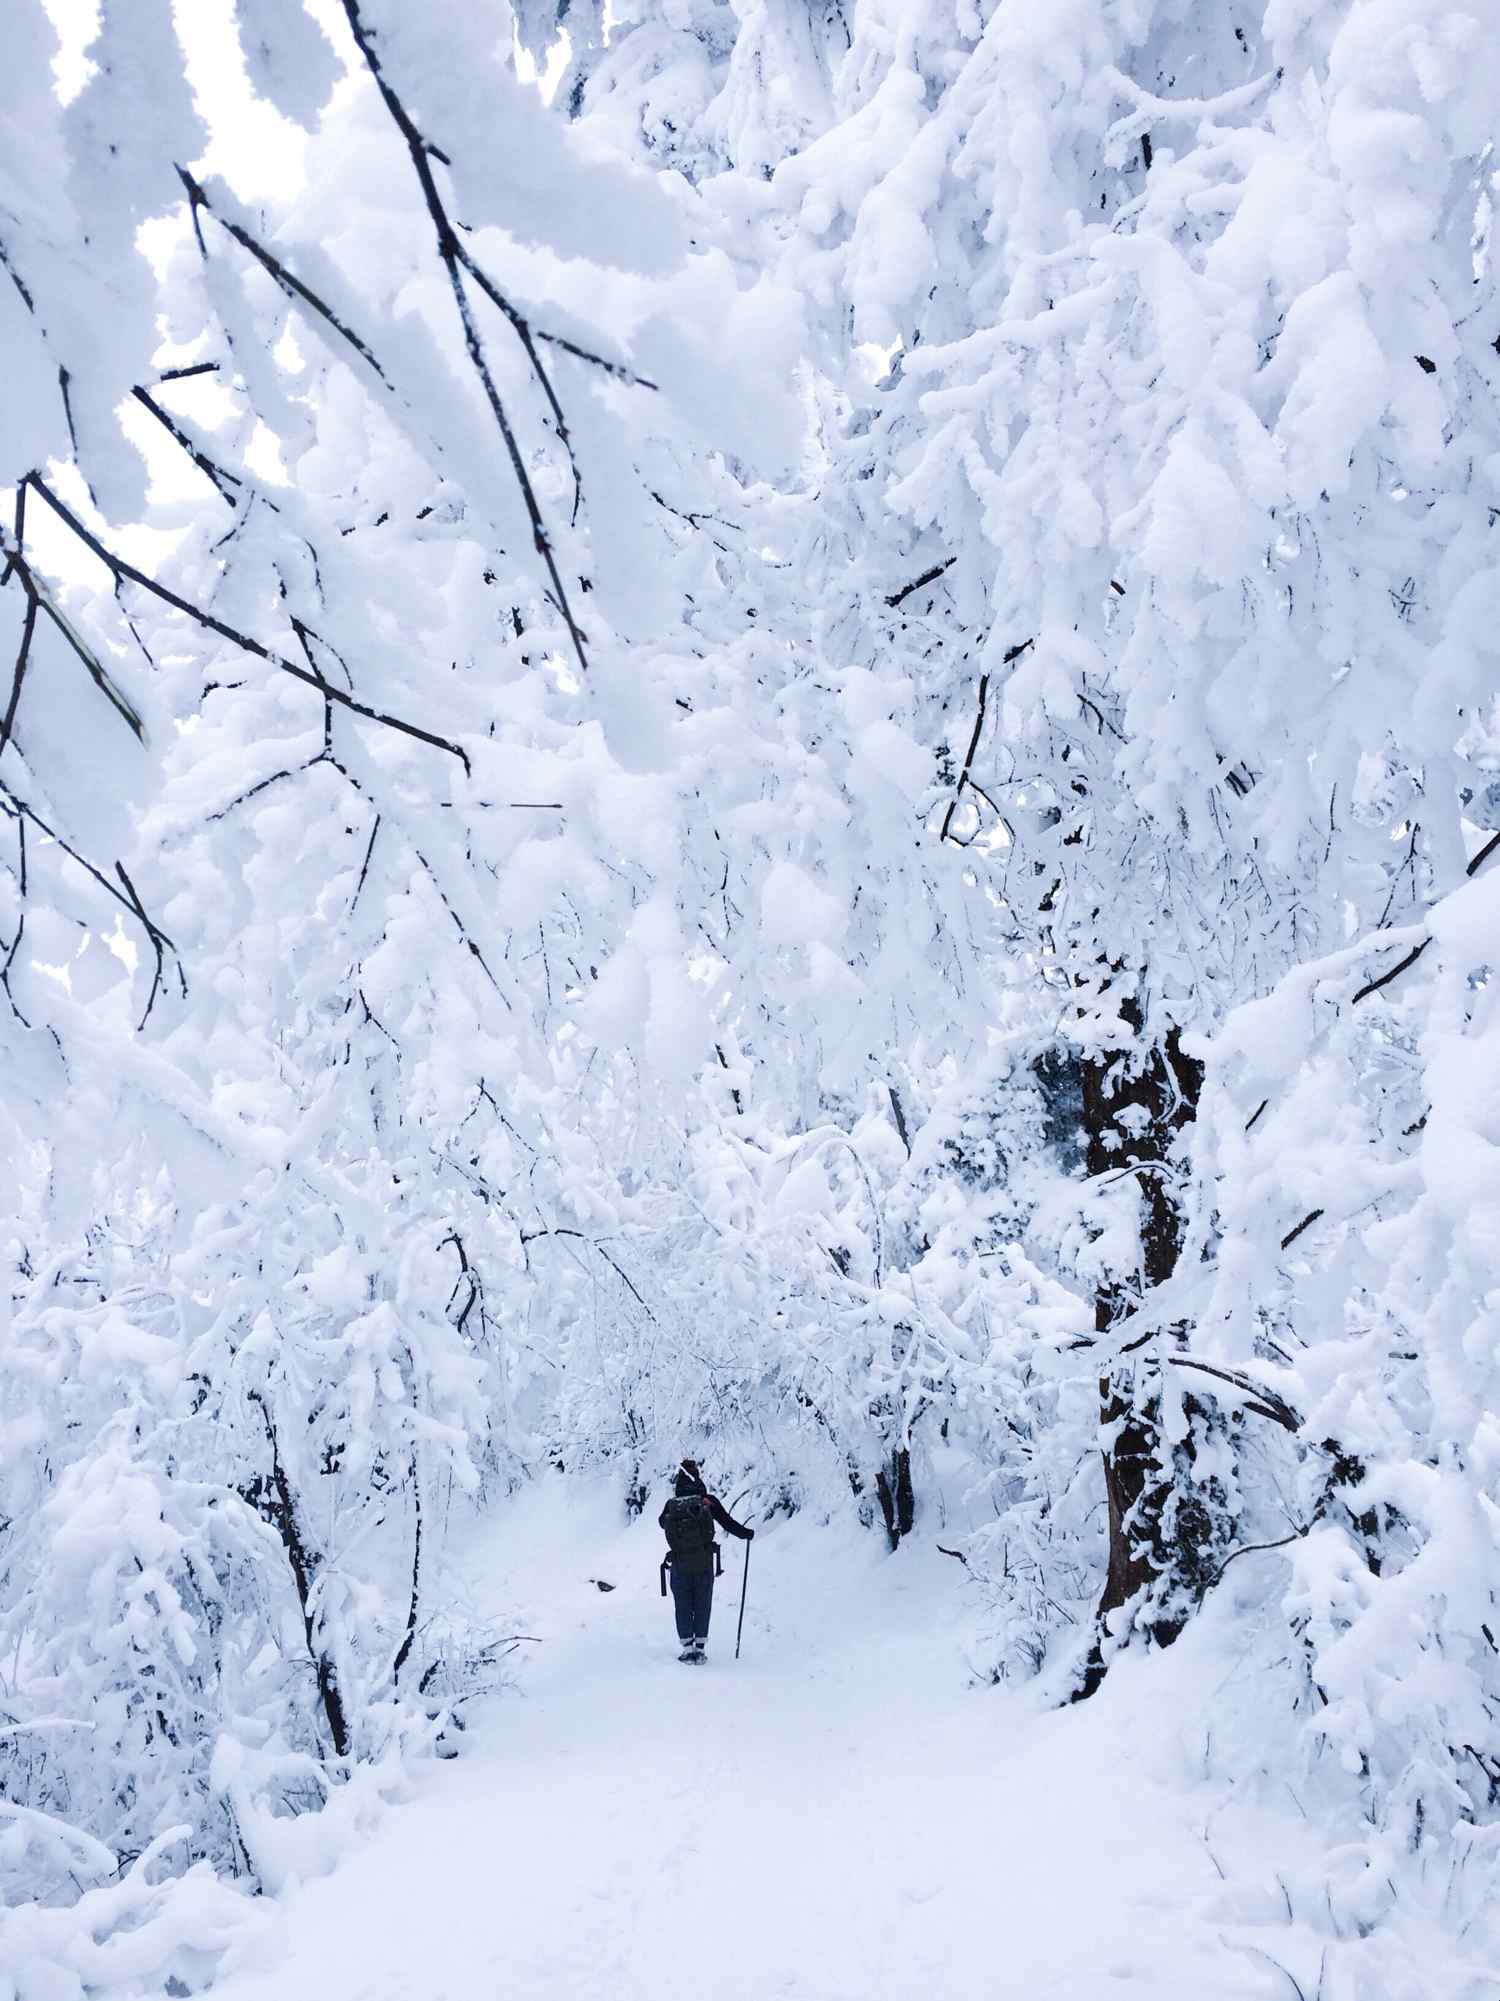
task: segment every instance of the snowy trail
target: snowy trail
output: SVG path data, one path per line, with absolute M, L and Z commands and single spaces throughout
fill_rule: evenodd
M 473 1717 L 461 1760 L 435 1769 L 341 1869 L 292 1893 L 286 1913 L 287 1957 L 267 1972 L 226 1982 L 219 2001 L 560 2001 L 677 2001 L 862 2001 L 923 1994 L 933 2001 L 1236 2001 L 1275 1993 L 1274 1981 L 1186 1909 L 1213 1888 L 1213 1865 L 1182 1804 L 1121 1750 L 1106 1705 L 1042 1716 L 1002 1693 L 968 1687 L 956 1648 L 954 1567 L 916 1548 L 888 1562 L 871 1545 L 793 1524 L 756 1540 L 742 1661 L 732 1659 L 741 1547 L 729 1551 L 706 1669 L 680 1667 L 656 1581 L 654 1529 L 619 1530 L 614 1501 L 560 1509 L 546 1492 L 515 1503 L 474 1558 L 483 1603 L 518 1608 L 521 1629 L 539 1636 L 518 1687 Z

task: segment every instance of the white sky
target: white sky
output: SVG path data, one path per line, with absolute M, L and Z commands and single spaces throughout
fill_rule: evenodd
M 249 201 L 293 194 L 301 183 L 304 140 L 300 130 L 252 94 L 239 56 L 232 0 L 174 0 L 174 16 L 187 61 L 188 76 L 211 136 L 210 147 L 198 165 L 203 172 L 231 174 L 238 192 Z M 60 90 L 65 99 L 77 93 L 88 75 L 87 47 L 98 30 L 98 0 L 42 0 L 62 43 L 56 65 Z M 333 0 L 309 0 L 309 11 L 330 30 L 336 21 Z

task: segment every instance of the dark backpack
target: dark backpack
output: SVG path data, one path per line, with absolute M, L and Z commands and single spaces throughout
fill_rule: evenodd
M 667 1501 L 660 1518 L 674 1563 L 684 1571 L 708 1570 L 712 1567 L 714 1544 L 714 1524 L 708 1500 L 700 1496 L 681 1496 Z

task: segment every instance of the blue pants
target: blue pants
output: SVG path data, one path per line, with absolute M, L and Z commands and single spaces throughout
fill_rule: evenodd
M 692 1571 L 683 1570 L 674 1562 L 669 1571 L 679 1640 L 685 1642 L 691 1639 L 706 1640 L 709 1630 L 714 1582 L 714 1570 Z

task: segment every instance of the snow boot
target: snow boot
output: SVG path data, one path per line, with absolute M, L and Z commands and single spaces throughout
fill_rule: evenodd
M 703 1658 L 697 1649 L 696 1642 L 689 1640 L 683 1643 L 683 1648 L 678 1657 L 680 1663 L 691 1663 Z

